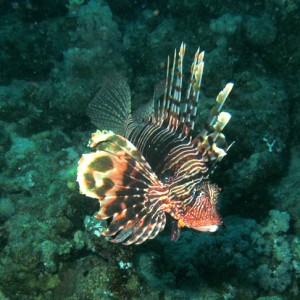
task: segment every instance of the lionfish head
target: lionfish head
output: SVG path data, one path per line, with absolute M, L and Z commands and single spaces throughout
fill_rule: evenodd
M 178 224 L 180 228 L 184 226 L 200 231 L 205 232 L 215 232 L 222 223 L 221 219 L 217 211 L 217 201 L 219 190 L 217 186 L 206 181 L 196 192 L 196 198 L 191 207 L 188 207 L 184 214 L 181 217 Z

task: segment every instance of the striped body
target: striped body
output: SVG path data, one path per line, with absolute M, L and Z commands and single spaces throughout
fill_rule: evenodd
M 225 155 L 228 149 L 225 142 L 225 137 L 221 132 L 230 119 L 230 114 L 220 111 L 233 85 L 229 83 L 219 95 L 204 128 L 193 137 L 194 121 L 197 113 L 204 62 L 203 63 L 204 52 L 197 51 L 191 69 L 191 73 L 184 100 L 182 95 L 183 60 L 186 46 L 182 43 L 178 56 L 175 51 L 172 68 L 168 62 L 165 90 L 163 99 L 153 98 L 149 105 L 132 114 L 129 86 L 122 77 L 116 75 L 106 84 L 89 105 L 88 114 L 95 125 L 104 130 L 94 133 L 89 145 L 96 151 L 82 156 L 78 169 L 78 180 L 82 194 L 98 199 L 100 206 L 97 218 L 110 220 L 108 227 L 102 234 L 112 237 L 111 241 L 127 244 L 140 243 L 153 238 L 165 227 L 166 213 L 170 214 L 177 222 L 172 235 L 173 239 L 177 239 L 179 235 L 179 228 L 186 226 L 201 231 L 215 231 L 221 223 L 216 208 L 219 188 L 207 180 L 217 164 Z

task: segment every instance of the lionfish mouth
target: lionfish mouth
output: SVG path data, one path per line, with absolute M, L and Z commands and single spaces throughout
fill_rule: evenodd
M 186 46 L 183 42 L 179 50 L 174 52 L 173 62 L 168 58 L 164 91 L 156 89 L 153 98 L 148 104 L 133 112 L 131 108 L 131 94 L 127 81 L 120 75 L 114 73 L 109 77 L 88 107 L 87 113 L 94 125 L 100 129 L 92 135 L 89 145 L 92 149 L 90 153 L 84 154 L 79 162 L 77 180 L 80 186 L 80 192 L 99 201 L 100 209 L 96 218 L 110 220 L 107 229 L 101 234 L 111 238 L 111 242 L 127 244 L 141 244 L 146 240 L 155 238 L 157 234 L 164 229 L 166 221 L 166 213 L 170 214 L 176 221 L 174 240 L 178 239 L 180 227 L 187 227 L 206 232 L 215 232 L 222 223 L 220 219 L 214 216 L 216 210 L 218 189 L 215 185 L 209 183 L 208 178 L 225 155 L 229 147 L 222 131 L 230 119 L 230 114 L 221 110 L 234 84 L 229 82 L 218 95 L 207 120 L 203 120 L 203 126 L 195 133 L 195 123 L 198 112 L 202 77 L 204 66 L 204 51 L 197 50 L 191 66 L 187 86 L 183 88 L 183 62 Z M 194 191 L 203 191 L 210 203 L 204 203 L 204 199 L 197 197 Z
M 219 226 L 220 225 L 204 225 L 206 226 L 193 227 L 193 229 L 203 232 L 214 232 L 218 230 Z

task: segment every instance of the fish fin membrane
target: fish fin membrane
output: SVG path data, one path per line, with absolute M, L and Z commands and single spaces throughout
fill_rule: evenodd
M 199 133 L 192 141 L 202 156 L 202 161 L 208 164 L 209 166 L 211 174 L 213 172 L 218 162 L 220 162 L 227 153 L 232 144 L 228 145 L 226 141 L 226 138 L 222 131 L 230 120 L 231 114 L 221 110 L 227 98 L 233 87 L 233 83 L 228 83 L 216 98 L 216 104 L 212 108 L 208 119 L 205 125 Z
M 146 103 L 142 105 L 132 113 L 133 121 L 138 124 L 143 123 L 151 123 L 153 120 L 155 113 L 156 107 L 160 97 L 164 94 L 165 90 L 164 83 L 164 81 L 161 81 L 155 85 L 155 87 L 152 99 Z
M 122 242 L 127 245 L 134 243 L 139 244 L 148 239 L 152 239 L 164 228 L 166 219 L 162 206 L 167 196 L 168 190 L 159 180 L 149 165 L 144 158 L 131 142 L 120 136 L 110 131 L 97 131 L 92 137 L 90 144 L 96 151 L 88 154 L 83 154 L 79 162 L 77 178 L 80 187 L 80 191 L 87 196 L 98 199 L 100 205 L 100 209 L 97 215 L 97 219 L 110 219 L 111 221 L 107 229 L 101 234 L 112 237 L 111 241 L 117 243 Z
M 93 99 L 88 106 L 87 110 L 87 114 L 91 119 L 92 123 L 98 128 L 104 129 L 111 130 L 117 134 L 124 135 L 126 126 L 126 123 L 131 112 L 131 98 L 130 89 L 125 79 L 121 75 L 117 73 L 112 73 L 109 77 L 104 83 L 102 88 L 96 95 Z
M 150 101 L 142 105 L 136 110 L 133 112 L 132 116 L 133 120 L 136 124 L 140 124 L 144 122 L 147 123 L 148 123 L 152 116 L 154 112 L 154 99 L 151 99 Z
M 168 58 L 167 64 L 167 68 L 163 99 L 159 101 L 155 101 L 155 108 L 152 117 L 152 123 L 161 127 L 163 123 L 170 131 L 177 132 L 181 137 L 190 138 L 190 133 L 194 128 L 200 92 L 204 63 L 204 52 L 199 49 L 196 51 L 195 56 L 190 69 L 191 71 L 189 81 L 185 90 L 183 90 L 183 64 L 186 48 L 186 44 L 182 43 L 178 52 L 175 50 L 172 63 L 170 63 L 170 58 Z
M 213 170 L 217 163 L 226 155 L 227 151 L 230 147 L 226 142 L 225 136 L 222 132 L 231 117 L 229 113 L 222 111 L 224 105 L 233 87 L 234 83 L 228 83 L 224 88 L 217 96 L 215 105 L 212 108 L 210 114 L 203 127 L 198 134 L 194 137 L 195 122 L 198 111 L 198 106 L 200 95 L 202 79 L 204 68 L 204 51 L 200 51 L 200 47 L 196 52 L 190 70 L 190 76 L 186 91 L 183 90 L 183 63 L 186 47 L 185 43 L 182 43 L 178 52 L 175 50 L 172 67 L 168 58 L 164 97 L 159 101 L 154 101 L 154 108 L 152 118 L 152 123 L 159 126 L 165 125 L 170 132 L 176 132 L 179 138 L 187 138 L 198 149 L 198 153 L 202 156 L 202 161 L 207 163 L 207 168 Z

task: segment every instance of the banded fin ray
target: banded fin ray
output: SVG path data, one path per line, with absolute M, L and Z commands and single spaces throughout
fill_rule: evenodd
M 111 218 L 108 228 L 101 234 L 112 237 L 112 242 L 122 242 L 126 244 L 138 243 L 150 238 L 154 238 L 164 227 L 165 223 L 165 214 L 162 208 L 168 192 L 166 188 L 158 179 L 151 169 L 149 165 L 133 144 L 124 138 L 111 132 L 103 131 L 98 131 L 93 136 L 90 142 L 90 146 L 96 148 L 95 152 L 83 155 L 79 163 L 77 180 L 79 183 L 81 193 L 99 200 L 100 208 L 96 218 L 103 219 Z
M 204 56 L 204 52 L 200 52 L 200 48 L 196 51 L 194 60 L 191 66 L 191 73 L 184 100 L 182 100 L 182 96 L 183 92 L 182 88 L 183 82 L 183 62 L 186 49 L 186 44 L 182 43 L 178 53 L 178 60 L 177 57 L 177 52 L 175 49 L 171 70 L 170 67 L 170 60 L 168 57 L 167 68 L 165 86 L 165 90 L 163 100 L 156 105 L 156 111 L 153 117 L 153 123 L 161 126 L 166 123 L 170 131 L 180 131 L 183 137 L 189 137 L 190 132 L 194 127 L 195 117 L 197 113 L 197 108 L 200 92 L 204 64 L 203 60 Z
M 117 134 L 124 135 L 125 132 L 126 122 L 131 112 L 131 98 L 130 89 L 127 82 L 120 74 L 114 73 L 109 76 L 109 79 L 106 80 L 101 89 L 90 103 L 87 109 L 87 114 L 91 119 L 92 123 L 98 128 L 109 130 L 111 130 Z
M 132 123 L 128 125 L 126 136 L 142 153 L 150 163 L 155 172 L 159 172 L 162 175 L 175 169 L 181 165 L 188 159 L 202 158 L 203 162 L 208 163 L 207 167 L 202 169 L 203 174 L 207 172 L 214 161 L 214 165 L 224 157 L 228 148 L 222 131 L 230 119 L 230 114 L 222 111 L 223 106 L 234 84 L 229 82 L 224 89 L 219 93 L 216 99 L 216 105 L 213 106 L 205 126 L 196 137 L 191 136 L 195 125 L 195 120 L 198 110 L 198 105 L 204 67 L 204 51 L 200 52 L 200 47 L 196 51 L 193 62 L 191 66 L 189 82 L 185 92 L 185 97 L 182 101 L 183 69 L 183 61 L 186 49 L 186 45 L 182 42 L 179 53 L 175 49 L 172 66 L 170 66 L 170 60 L 168 57 L 164 96 L 162 100 L 154 99 L 148 109 L 148 113 L 152 111 L 151 123 L 143 123 L 139 125 Z M 158 157 L 164 161 L 160 164 L 157 163 Z M 187 155 L 179 155 L 182 151 Z
M 202 155 L 202 161 L 208 163 L 213 162 L 210 166 L 211 172 L 215 169 L 216 163 L 223 159 L 231 145 L 227 145 L 225 136 L 222 132 L 223 130 L 230 120 L 231 116 L 228 112 L 222 111 L 222 108 L 227 98 L 233 87 L 234 83 L 228 83 L 224 88 L 218 95 L 216 98 L 216 104 L 212 108 L 208 119 L 206 124 L 198 134 L 192 141 L 192 144 L 197 145 L 198 152 Z
M 159 83 L 155 85 L 153 96 L 153 98 L 145 104 L 142 105 L 132 113 L 132 117 L 135 123 L 139 124 L 143 122 L 145 123 L 149 123 L 153 117 L 155 113 L 155 105 L 159 100 L 159 99 L 164 93 L 164 81 L 160 81 Z

